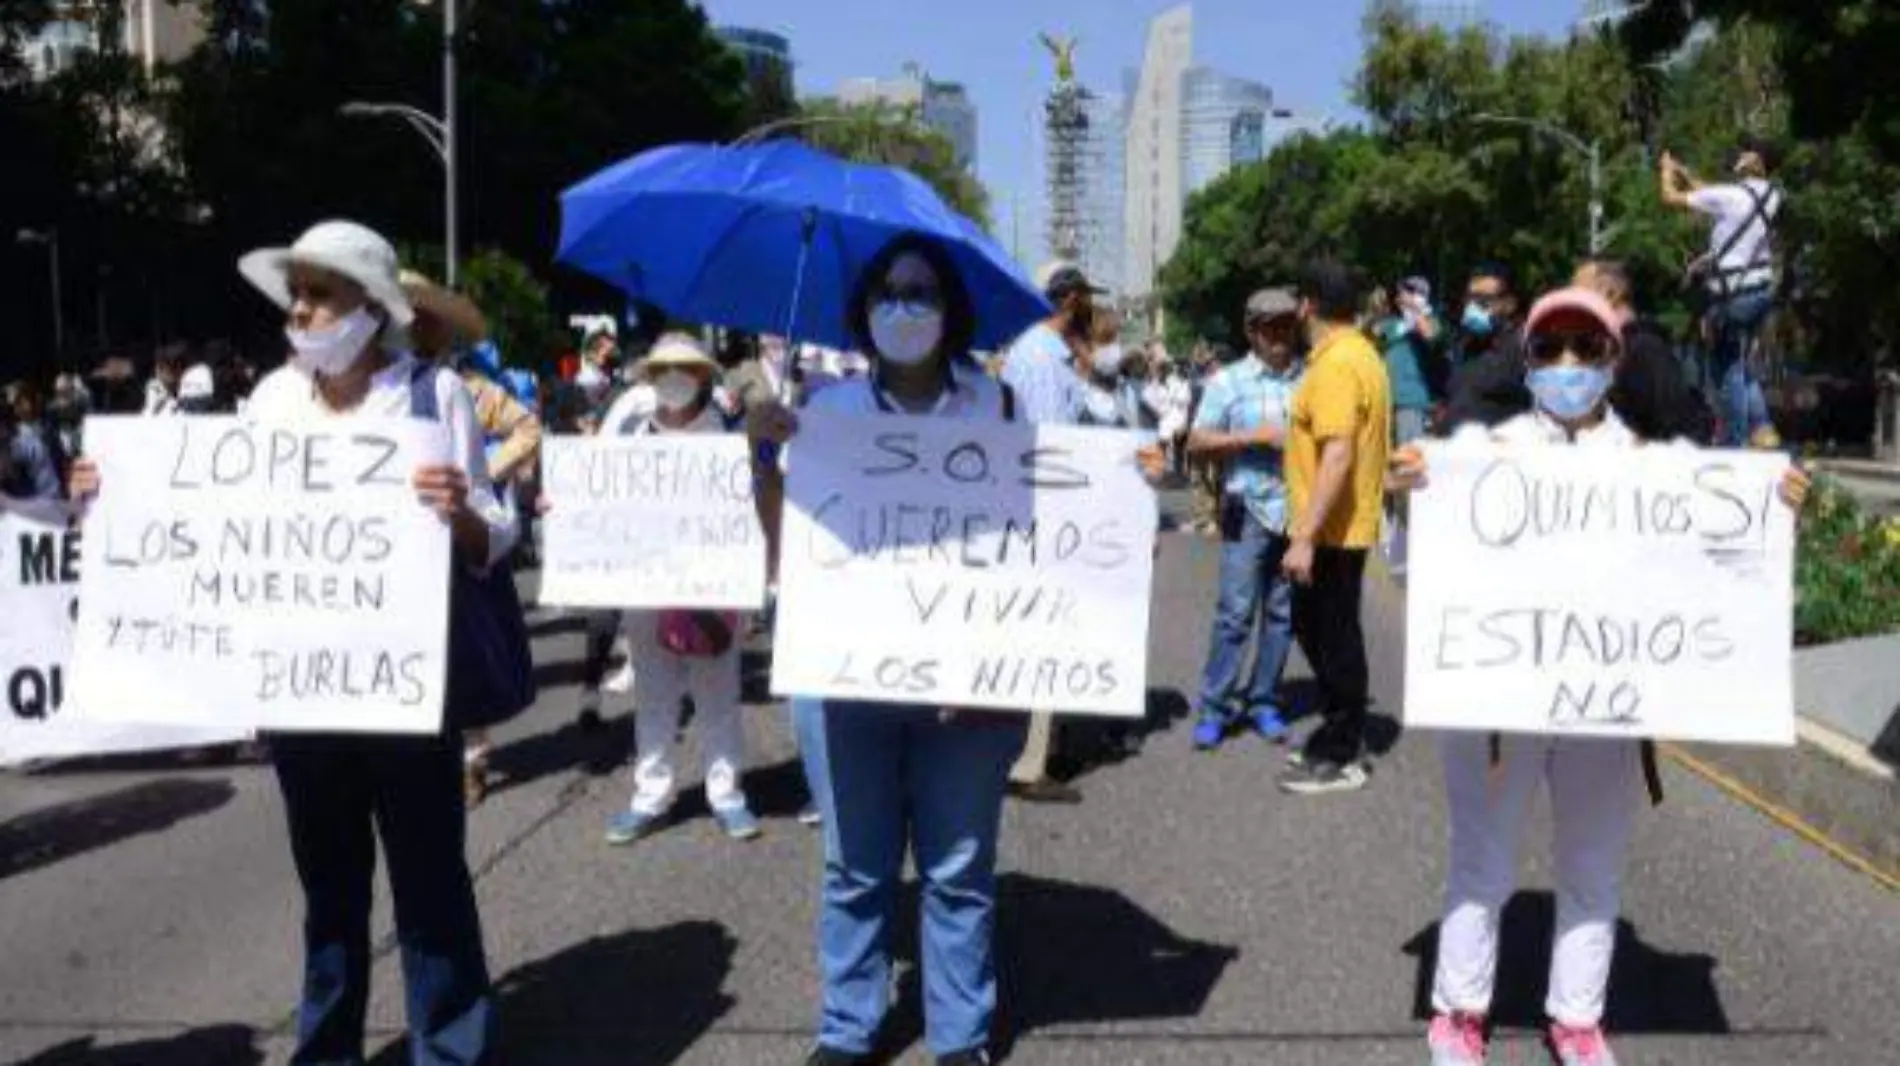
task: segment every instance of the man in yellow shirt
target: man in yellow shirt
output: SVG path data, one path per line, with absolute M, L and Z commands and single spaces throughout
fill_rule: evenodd
M 1300 795 L 1355 790 L 1365 785 L 1364 738 L 1368 703 L 1368 672 L 1360 614 L 1363 577 L 1368 553 L 1378 538 L 1390 441 L 1391 402 L 1389 378 L 1379 353 L 1354 324 L 1362 301 L 1356 279 L 1344 265 L 1324 260 L 1310 267 L 1300 288 L 1301 314 L 1311 347 L 1302 384 L 1294 396 L 1286 453 L 1290 511 L 1289 546 L 1281 567 L 1294 583 L 1294 627 L 1303 651 L 1313 669 L 1323 701 L 1323 720 L 1280 781 L 1281 790 Z

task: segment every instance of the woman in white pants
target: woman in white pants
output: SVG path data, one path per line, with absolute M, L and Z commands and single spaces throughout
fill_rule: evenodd
M 1535 790 L 1549 782 L 1556 874 L 1556 925 L 1547 1003 L 1549 1048 L 1561 1066 L 1615 1066 L 1601 1027 L 1619 912 L 1621 876 L 1638 792 L 1641 744 L 1638 740 L 1449 734 L 1441 740 L 1450 820 L 1448 878 L 1432 997 L 1435 1014 L 1428 1037 L 1433 1066 L 1481 1066 L 1486 1056 L 1486 1020 L 1493 997 L 1501 910 L 1515 888 L 1518 838 Z M 1533 307 L 1525 329 L 1526 382 L 1536 408 L 1488 432 L 1490 438 L 1522 447 L 1632 448 L 1640 442 L 1610 408 L 1607 397 L 1622 350 L 1623 316 L 1595 292 L 1574 287 L 1547 295 Z M 1407 491 L 1424 483 L 1425 465 L 1421 451 L 1411 445 L 1394 453 L 1394 486 Z M 1807 476 L 1793 469 L 1781 488 L 1784 501 L 1798 509 L 1807 492 Z M 1450 443 L 1486 439 L 1486 431 L 1467 427 Z
M 630 609 L 623 614 L 623 631 L 630 648 L 635 697 L 636 729 L 635 790 L 628 809 L 612 817 L 605 832 L 609 843 L 626 845 L 650 833 L 663 822 L 677 796 L 676 749 L 683 701 L 690 696 L 705 767 L 705 785 L 709 807 L 725 836 L 737 840 L 755 839 L 762 832 L 740 786 L 745 755 L 740 706 L 740 655 L 737 618 L 720 612 Z M 690 335 L 672 334 L 659 340 L 639 372 L 652 388 L 657 407 L 649 418 L 627 420 L 620 433 L 722 433 L 734 429 L 722 405 L 715 401 L 714 380 L 719 366 Z

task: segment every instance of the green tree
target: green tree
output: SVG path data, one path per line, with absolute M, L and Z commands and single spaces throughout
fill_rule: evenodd
M 466 295 L 481 308 L 488 322 L 491 336 L 507 364 L 550 373 L 557 358 L 563 334 L 553 319 L 548 289 L 526 265 L 498 250 L 484 249 L 468 259 L 463 268 L 461 282 Z
M 1779 180 L 1789 191 L 1789 205 L 1779 235 L 1788 264 L 1790 296 L 1797 316 L 1796 344 L 1817 363 L 1857 374 L 1872 365 L 1891 364 L 1900 341 L 1900 302 L 1892 298 L 1893 269 L 1900 256 L 1900 117 L 1891 104 L 1900 94 L 1900 7 L 1884 0 L 1656 0 L 1623 25 L 1621 39 L 1639 65 L 1682 53 L 1709 26 L 1720 28 L 1713 45 L 1702 49 L 1674 87 L 1678 98 L 1717 94 L 1724 80 L 1743 79 L 1728 105 L 1740 112 L 1722 126 L 1787 136 L 1794 142 Z M 1701 138 L 1702 159 L 1712 162 L 1729 143 Z M 1693 143 L 1702 128 L 1690 122 L 1676 132 L 1683 143 Z M 1707 114 L 1708 105 L 1688 113 Z
M 1184 349 L 1194 338 L 1241 343 L 1240 315 L 1249 293 L 1267 285 L 1291 283 L 1307 260 L 1324 251 L 1349 256 L 1349 219 L 1336 190 L 1353 186 L 1379 160 L 1373 141 L 1361 132 L 1338 132 L 1326 137 L 1302 136 L 1285 143 L 1261 163 L 1237 168 L 1190 198 L 1185 213 L 1181 243 L 1160 274 L 1159 285 L 1169 324 L 1169 346 Z
M 1611 36 L 1562 40 L 1504 37 L 1493 27 L 1446 28 L 1418 23 L 1405 4 L 1374 3 L 1364 23 L 1365 48 L 1352 93 L 1368 120 L 1365 131 L 1281 145 L 1264 163 L 1237 171 L 1190 200 L 1181 246 L 1161 277 L 1164 300 L 1178 328 L 1234 340 L 1238 302 L 1255 285 L 1291 276 L 1302 258 L 1325 248 L 1385 285 L 1404 274 L 1423 273 L 1443 291 L 1457 292 L 1474 263 L 1494 259 L 1508 261 L 1531 291 L 1563 282 L 1589 250 L 1590 144 L 1598 148 L 1608 252 L 1629 261 L 1649 308 L 1668 312 L 1681 307 L 1683 264 L 1706 245 L 1706 228 L 1659 203 L 1655 165 L 1659 144 L 1711 153 L 1751 123 L 1772 128 L 1779 118 L 1774 80 L 1764 69 L 1773 44 L 1743 35 L 1697 54 L 1682 70 L 1658 71 L 1640 64 Z
M 168 114 L 194 195 L 217 210 L 205 237 L 220 259 L 257 244 L 284 241 L 320 217 L 359 217 L 400 242 L 441 241 L 442 168 L 423 140 L 399 120 L 342 116 L 342 105 L 355 101 L 400 103 L 439 115 L 441 102 L 441 17 L 439 8 L 401 0 L 327 0 L 322 4 L 273 4 L 265 17 L 258 5 L 202 0 L 214 32 L 178 69 Z M 558 230 L 558 194 L 592 172 L 652 146 L 683 141 L 723 141 L 737 132 L 744 96 L 742 63 L 712 33 L 701 8 L 681 0 L 487 0 L 465 7 L 459 46 L 461 227 L 465 247 L 492 246 L 539 270 L 551 262 Z M 583 279 L 562 275 L 560 286 L 595 303 L 608 295 Z
M 882 102 L 846 105 L 828 97 L 805 101 L 796 124 L 787 131 L 810 144 L 850 161 L 899 167 L 910 171 L 932 186 L 951 207 L 986 229 L 991 225 L 988 193 L 979 181 L 956 160 L 954 147 L 944 135 L 923 125 L 915 108 L 900 107 Z

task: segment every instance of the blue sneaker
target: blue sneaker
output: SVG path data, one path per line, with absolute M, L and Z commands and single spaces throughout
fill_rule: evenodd
M 1226 737 L 1228 726 L 1226 718 L 1204 713 L 1197 722 L 1193 732 L 1193 745 L 1197 750 L 1209 751 L 1219 747 Z
M 1271 709 L 1255 713 L 1252 724 L 1261 737 L 1272 743 L 1285 743 L 1289 736 L 1290 727 L 1278 711 Z
M 747 841 L 755 839 L 762 835 L 762 829 L 758 820 L 747 807 L 742 806 L 721 810 L 714 810 L 713 814 L 721 830 L 727 838 L 736 841 Z
M 625 810 L 610 819 L 605 834 L 606 842 L 613 845 L 622 845 L 632 843 L 654 832 L 663 820 L 661 815 Z

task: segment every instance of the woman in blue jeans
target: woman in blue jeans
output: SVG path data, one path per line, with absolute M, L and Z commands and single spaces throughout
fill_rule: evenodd
M 892 935 L 906 850 L 912 851 L 922 886 L 921 952 L 927 1044 L 942 1066 L 986 1065 L 997 996 L 993 948 L 997 835 L 1008 773 L 1025 740 L 1023 719 L 940 708 L 794 699 L 793 712 L 806 772 L 824 820 L 825 856 L 818 942 L 823 1001 L 818 1042 L 806 1066 L 848 1066 L 867 1061 L 889 1005 Z M 1012 413 L 1005 388 L 988 376 L 956 365 L 975 333 L 973 306 L 951 259 L 937 243 L 908 235 L 893 242 L 865 267 L 850 306 L 850 321 L 862 350 L 876 357 L 872 376 L 848 380 L 813 396 L 800 415 L 879 414 L 971 420 L 1008 420 Z M 798 418 L 778 404 L 754 408 L 748 420 L 754 439 L 781 444 L 794 436 Z

